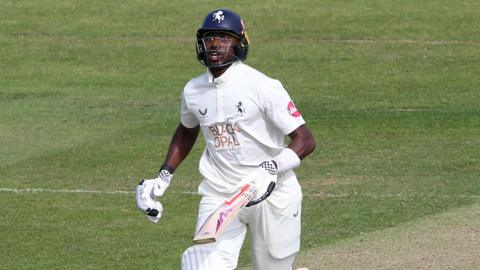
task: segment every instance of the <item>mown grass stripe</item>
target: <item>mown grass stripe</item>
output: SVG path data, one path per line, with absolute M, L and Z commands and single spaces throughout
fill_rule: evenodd
M 336 198 L 353 198 L 357 197 L 362 198 L 387 199 L 394 198 L 427 198 L 436 199 L 434 198 L 445 199 L 453 198 L 460 199 L 480 199 L 480 195 L 462 194 L 437 194 L 415 193 L 374 193 L 370 192 L 366 193 L 357 193 L 334 193 L 312 194 L 304 194 L 305 197 Z M 37 188 L 24 188 L 20 189 L 16 188 L 0 188 L 0 192 L 27 193 L 82 193 L 105 194 L 123 194 L 130 195 L 135 193 L 134 191 L 116 190 L 96 190 L 74 189 L 59 189 Z M 193 191 L 184 191 L 178 192 L 172 191 L 171 193 L 194 195 L 198 195 L 198 193 Z
M 135 194 L 135 192 L 133 191 L 115 190 L 111 191 L 105 190 L 96 190 L 74 189 L 58 189 L 36 188 L 25 188 L 21 189 L 13 188 L 0 188 L 0 192 L 26 193 L 82 193 L 105 194 L 124 194 L 128 195 Z M 195 195 L 198 193 L 190 191 L 186 191 L 184 192 L 177 192 L 181 194 L 186 194 Z
M 183 42 L 192 42 L 192 38 L 183 36 L 171 36 L 150 34 L 146 34 L 104 35 L 98 34 L 85 36 L 74 34 L 40 32 L 17 32 L 15 33 L 6 33 L 0 34 L 0 36 L 11 37 L 18 37 L 22 38 L 26 37 L 45 38 L 71 38 L 89 40 L 129 40 L 133 38 L 140 40 L 161 40 Z M 401 44 L 424 45 L 473 45 L 477 46 L 480 45 L 480 41 L 474 40 L 431 40 L 409 39 L 340 39 L 318 38 L 314 38 L 314 41 L 325 43 L 360 44 Z

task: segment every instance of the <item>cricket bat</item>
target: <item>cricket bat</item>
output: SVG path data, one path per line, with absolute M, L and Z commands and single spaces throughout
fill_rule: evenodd
M 198 232 L 194 237 L 193 242 L 195 244 L 203 244 L 215 242 L 229 224 L 239 213 L 253 198 L 256 192 L 256 189 L 252 182 L 243 185 L 238 192 L 226 201 L 214 212 L 207 219 Z

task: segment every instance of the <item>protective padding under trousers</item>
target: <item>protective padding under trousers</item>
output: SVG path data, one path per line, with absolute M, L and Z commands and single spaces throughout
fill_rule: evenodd
M 182 266 L 182 270 L 223 270 L 227 269 L 226 265 L 224 261 L 220 255 L 215 251 L 214 246 L 206 244 L 208 245 L 197 245 L 187 248 L 183 254 L 181 262 Z

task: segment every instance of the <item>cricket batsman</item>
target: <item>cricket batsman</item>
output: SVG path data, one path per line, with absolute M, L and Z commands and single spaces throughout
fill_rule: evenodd
M 175 170 L 188 155 L 201 131 L 205 140 L 205 148 L 199 162 L 199 170 L 202 177 L 198 190 L 202 198 L 199 204 L 196 232 L 200 229 L 210 215 L 229 198 L 238 191 L 246 179 L 254 179 L 257 192 L 255 199 L 264 199 L 261 203 L 244 206 L 214 243 L 194 245 L 184 252 L 181 259 L 183 270 L 236 269 L 240 251 L 248 229 L 250 237 L 250 251 L 254 270 L 290 270 L 300 247 L 302 190 L 293 170 L 299 166 L 302 160 L 314 150 L 316 143 L 301 114 L 280 82 L 267 76 L 244 63 L 247 58 L 250 42 L 241 17 L 234 12 L 226 9 L 218 9 L 208 13 L 196 34 L 196 51 L 199 62 L 208 68 L 206 73 L 190 80 L 184 88 L 181 97 L 180 122 L 173 136 L 165 160 L 156 179 L 142 180 L 137 187 L 137 207 L 153 222 L 159 222 L 163 208 L 159 200 L 171 182 Z M 276 183 L 272 192 L 265 192 L 272 177 Z M 290 139 L 286 146 L 287 135 Z

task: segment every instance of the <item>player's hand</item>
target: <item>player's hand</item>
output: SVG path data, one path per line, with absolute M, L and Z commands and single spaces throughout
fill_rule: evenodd
M 277 175 L 278 173 L 277 164 L 272 160 L 268 160 L 270 161 L 265 161 L 261 163 L 259 167 L 260 167 L 270 174 L 271 175 Z
M 247 207 L 257 204 L 266 199 L 271 194 L 275 187 L 277 181 L 277 177 L 278 171 L 276 165 L 273 161 L 263 161 L 260 165 L 248 178 L 253 179 L 254 184 L 257 191 L 255 196 L 252 201 L 247 204 Z
M 154 184 L 152 192 L 153 196 L 157 197 L 161 197 L 164 193 L 165 191 L 168 187 L 173 177 L 173 174 L 169 172 L 169 171 L 165 169 L 161 169 L 159 172 L 158 177 L 154 179 L 153 178 Z
M 138 185 L 136 189 L 136 202 L 137 206 L 147 217 L 151 222 L 157 223 L 161 217 L 163 211 L 163 207 L 159 201 L 157 201 L 157 197 L 161 197 L 165 191 L 168 187 L 173 177 L 173 170 L 169 167 L 163 164 L 157 177 L 158 178 L 142 180 Z M 172 172 L 172 174 L 169 170 L 169 168 Z
M 154 222 L 152 223 L 157 223 L 161 217 L 163 211 L 163 207 L 161 203 L 157 201 L 155 196 L 153 194 L 153 190 L 155 183 L 154 179 L 149 180 L 143 180 L 137 185 L 136 190 L 136 202 L 137 208 L 145 214 L 149 221 Z

